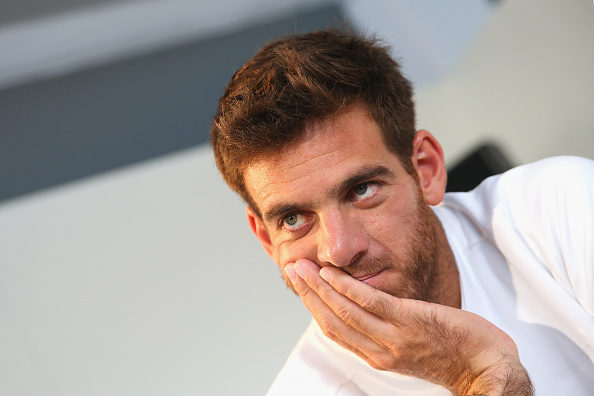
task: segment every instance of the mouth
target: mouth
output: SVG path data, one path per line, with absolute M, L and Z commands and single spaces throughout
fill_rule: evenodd
M 383 269 L 374 273 L 362 275 L 363 276 L 353 276 L 353 278 L 358 280 L 364 283 L 368 283 L 368 281 L 370 281 L 374 278 L 381 274 L 381 273 L 385 271 Z

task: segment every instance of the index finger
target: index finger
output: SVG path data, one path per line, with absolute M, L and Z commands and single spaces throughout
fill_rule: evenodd
M 366 310 L 382 318 L 392 321 L 398 321 L 399 313 L 402 307 L 402 300 L 370 286 L 354 278 L 337 268 L 331 267 L 323 267 L 319 273 L 320 277 L 333 287 L 336 291 L 345 296 Z
M 368 354 L 377 354 L 381 350 L 378 344 L 366 335 L 360 332 L 353 326 L 349 325 L 340 315 L 353 310 L 359 310 L 369 316 L 373 316 L 364 311 L 351 300 L 339 293 L 318 276 L 319 267 L 312 262 L 305 260 L 299 260 L 298 265 L 289 265 L 284 268 L 287 273 L 294 271 L 296 266 L 299 270 L 299 277 L 295 272 L 290 278 L 295 290 L 318 324 L 323 333 L 329 338 L 365 359 Z
M 295 265 L 295 268 L 300 275 L 301 279 L 306 283 L 309 289 L 305 289 L 308 293 L 305 297 L 309 300 L 313 297 L 322 304 L 330 309 L 334 312 L 335 316 L 350 327 L 367 336 L 381 345 L 384 345 L 380 335 L 389 333 L 393 325 L 395 324 L 393 320 L 387 320 L 373 312 L 373 310 L 364 308 L 361 304 L 338 290 L 331 285 L 320 276 L 320 268 L 315 264 L 308 260 L 298 260 Z M 354 282 L 360 283 L 342 271 L 337 271 L 344 276 L 351 279 Z M 313 312 L 309 302 L 304 300 L 309 309 Z M 361 283 L 372 291 L 376 290 Z M 390 304 L 386 299 L 385 303 Z M 309 292 L 311 288 L 312 293 Z

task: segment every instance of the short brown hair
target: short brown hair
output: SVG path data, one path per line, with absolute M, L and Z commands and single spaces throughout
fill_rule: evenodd
M 244 174 L 249 165 L 265 156 L 282 150 L 302 137 L 306 128 L 316 121 L 332 116 L 347 106 L 359 103 L 365 105 L 381 129 L 387 148 L 398 156 L 407 172 L 414 174 L 411 160 L 413 139 L 415 132 L 415 114 L 412 87 L 409 81 L 402 76 L 399 64 L 389 55 L 389 49 L 377 40 L 331 29 L 312 33 L 294 35 L 271 42 L 261 49 L 256 55 L 234 74 L 218 104 L 218 111 L 211 127 L 211 142 L 218 167 L 227 183 L 259 214 L 245 186 Z

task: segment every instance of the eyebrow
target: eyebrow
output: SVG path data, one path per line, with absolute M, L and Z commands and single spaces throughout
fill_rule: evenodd
M 393 172 L 388 168 L 384 166 L 378 165 L 363 168 L 343 181 L 331 190 L 330 196 L 340 196 L 346 193 L 353 187 L 380 176 L 394 176 Z M 286 213 L 298 212 L 313 206 L 311 203 L 304 203 L 299 205 L 288 203 L 287 204 L 281 203 L 273 206 L 263 214 L 265 222 L 271 222 L 277 217 Z
M 335 196 L 339 196 L 344 194 L 353 187 L 363 183 L 371 179 L 376 178 L 382 176 L 393 176 L 393 172 L 388 168 L 384 166 L 372 166 L 363 168 L 353 175 L 349 177 L 332 190 L 332 194 Z
M 302 210 L 307 207 L 309 207 L 312 205 L 304 204 L 306 205 L 284 204 L 280 204 L 278 205 L 274 205 L 264 214 L 264 218 L 265 222 L 272 222 L 276 218 L 286 213 L 297 212 Z

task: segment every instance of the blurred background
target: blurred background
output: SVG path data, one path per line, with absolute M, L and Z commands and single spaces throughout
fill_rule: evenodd
M 429 129 L 443 145 L 447 163 L 453 166 L 484 142 L 494 142 L 515 166 L 553 155 L 579 155 L 594 159 L 594 8 L 588 0 L 543 1 L 539 0 L 421 0 L 223 0 L 215 1 L 165 0 L 133 1 L 120 0 L 7 0 L 0 2 L 0 395 L 264 395 L 310 318 L 298 299 L 285 289 L 276 268 L 248 229 L 242 202 L 221 181 L 207 144 L 209 125 L 218 100 L 233 72 L 269 39 L 289 33 L 344 26 L 385 38 L 416 87 L 418 128 Z

